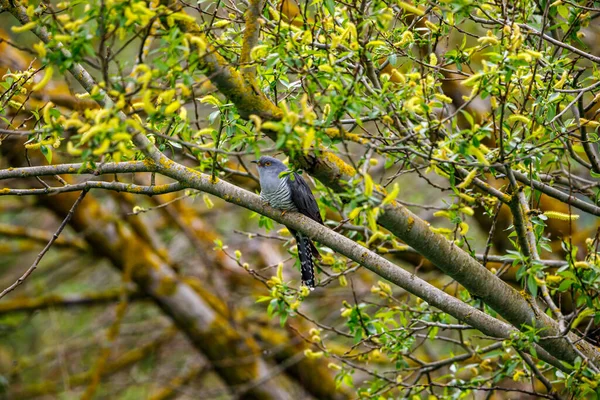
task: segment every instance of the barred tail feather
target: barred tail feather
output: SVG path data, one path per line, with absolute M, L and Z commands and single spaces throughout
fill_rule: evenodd
M 315 285 L 314 264 L 313 255 L 314 251 L 318 254 L 314 245 L 309 237 L 305 236 L 298 232 L 297 231 L 295 236 L 298 247 L 298 252 L 301 268 L 301 275 L 303 283 L 311 289 L 314 289 Z

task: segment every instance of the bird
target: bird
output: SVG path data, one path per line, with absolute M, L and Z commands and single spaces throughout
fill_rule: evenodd
M 274 208 L 282 210 L 283 214 L 288 211 L 298 212 L 323 225 L 318 205 L 310 188 L 301 175 L 290 171 L 286 165 L 278 159 L 270 156 L 262 156 L 258 161 L 251 161 L 258 165 L 259 178 L 261 190 L 260 198 Z M 321 258 L 318 250 L 309 237 L 288 227 L 289 231 L 296 239 L 301 270 L 302 282 L 311 290 L 315 289 L 314 258 Z

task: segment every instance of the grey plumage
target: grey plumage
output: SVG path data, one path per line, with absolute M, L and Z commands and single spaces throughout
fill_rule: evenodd
M 293 172 L 281 177 L 281 173 L 289 171 L 287 167 L 280 161 L 274 157 L 263 156 L 257 162 L 260 178 L 261 191 L 260 196 L 273 207 L 286 211 L 294 211 L 299 212 L 318 222 L 323 224 L 317 203 L 306 181 L 298 174 Z M 298 247 L 298 254 L 301 266 L 302 282 L 312 289 L 315 285 L 314 268 L 314 257 L 319 257 L 318 251 L 311 239 L 301 233 L 288 228 L 296 240 Z

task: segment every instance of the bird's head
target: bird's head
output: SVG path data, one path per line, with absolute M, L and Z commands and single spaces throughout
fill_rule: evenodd
M 258 170 L 261 177 L 268 176 L 272 176 L 279 177 L 280 173 L 288 170 L 287 166 L 280 161 L 276 158 L 268 156 L 262 156 L 259 160 L 251 162 L 257 164 Z

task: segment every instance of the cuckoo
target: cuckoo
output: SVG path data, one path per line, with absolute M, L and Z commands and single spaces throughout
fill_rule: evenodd
M 257 164 L 260 178 L 261 198 L 273 207 L 281 210 L 298 212 L 323 225 L 323 223 L 317 203 L 307 183 L 299 174 L 292 172 L 279 160 L 273 157 L 263 156 L 257 161 L 252 162 Z M 319 252 L 311 239 L 300 232 L 288 228 L 290 232 L 296 239 L 303 283 L 312 290 L 315 286 L 314 263 L 314 257 L 319 257 Z

